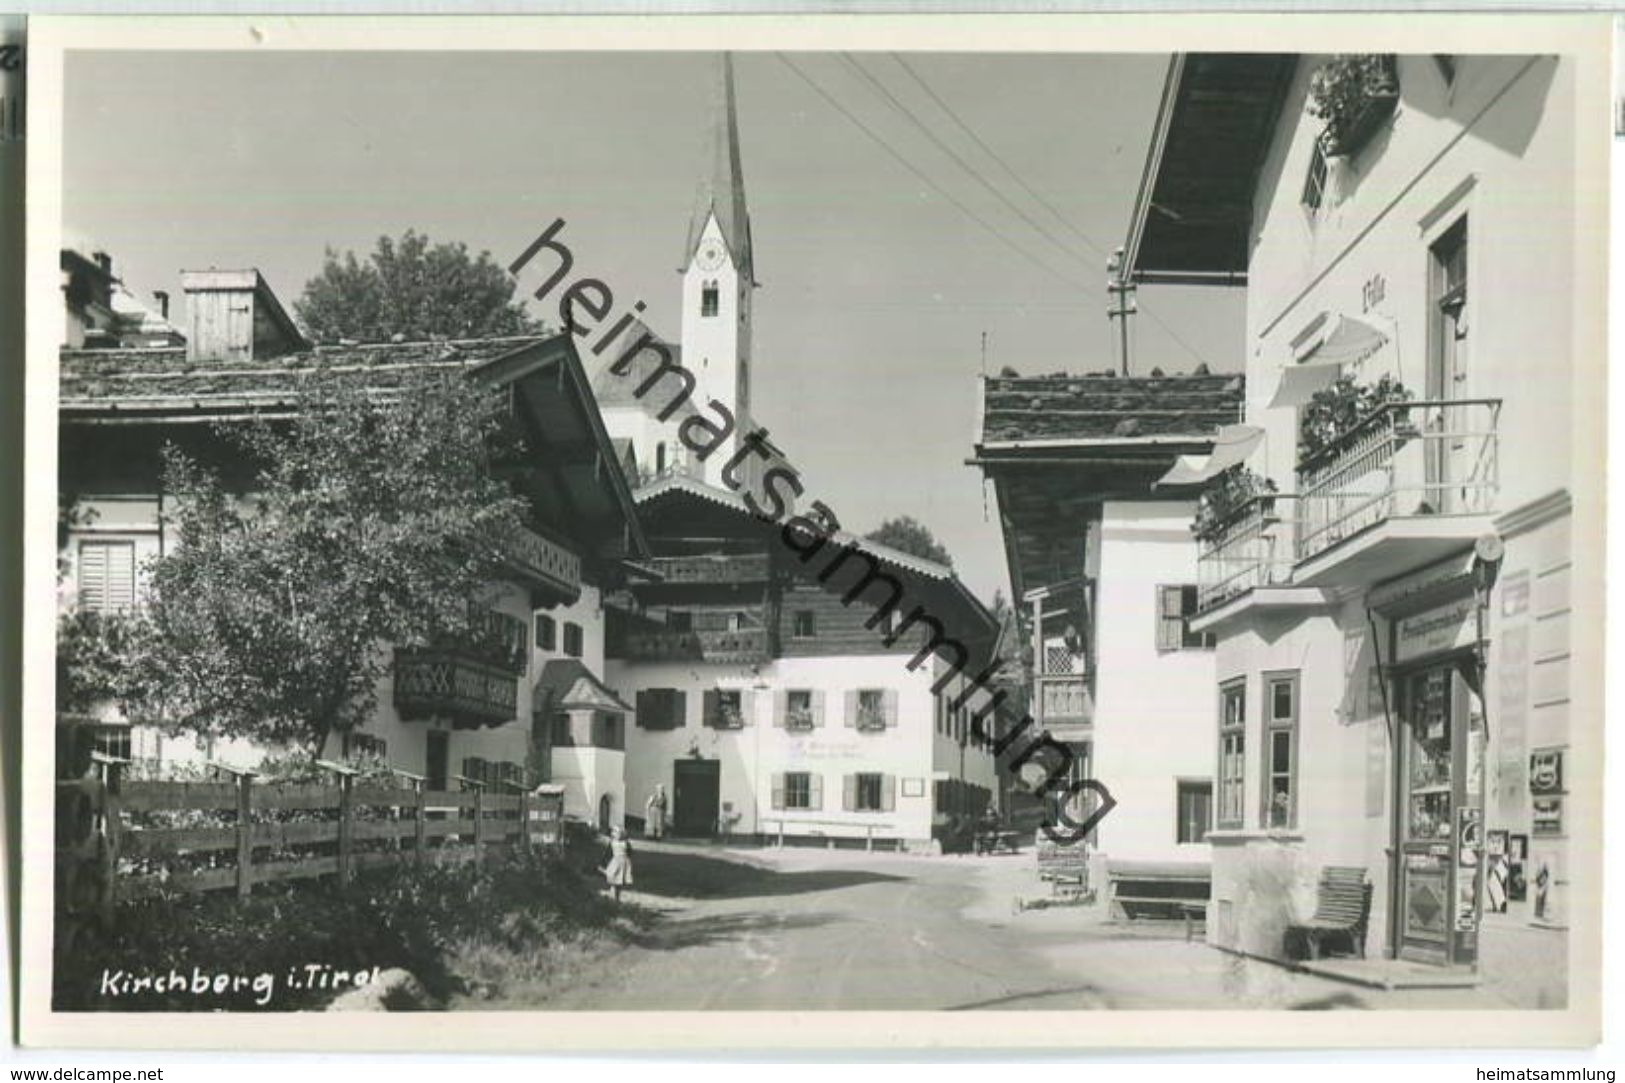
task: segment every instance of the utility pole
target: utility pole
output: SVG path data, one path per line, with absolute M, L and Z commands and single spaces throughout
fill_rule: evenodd
M 1129 372 L 1129 334 L 1128 317 L 1137 311 L 1134 295 L 1136 286 L 1125 277 L 1124 258 L 1124 248 L 1118 247 L 1108 261 L 1108 276 L 1107 289 L 1111 299 L 1107 312 L 1109 319 L 1119 321 L 1121 352 L 1121 374 L 1127 376 Z

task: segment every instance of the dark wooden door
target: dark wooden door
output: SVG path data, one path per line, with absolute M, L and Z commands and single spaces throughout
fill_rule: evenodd
M 719 810 L 720 780 L 720 760 L 684 759 L 674 761 L 674 803 L 672 827 L 672 834 L 691 836 L 709 836 L 715 833 Z
M 426 734 L 426 760 L 425 764 L 426 786 L 431 791 L 443 791 L 447 789 L 449 781 L 448 772 L 449 735 L 443 731 L 429 730 Z

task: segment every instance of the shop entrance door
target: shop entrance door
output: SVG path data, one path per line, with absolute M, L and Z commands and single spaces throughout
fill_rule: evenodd
M 1397 826 L 1396 915 L 1391 927 L 1397 930 L 1397 954 L 1402 958 L 1441 964 L 1471 963 L 1476 955 L 1483 836 L 1481 722 L 1473 708 L 1473 698 L 1453 658 L 1404 669 L 1396 679 L 1402 729 L 1397 762 Z

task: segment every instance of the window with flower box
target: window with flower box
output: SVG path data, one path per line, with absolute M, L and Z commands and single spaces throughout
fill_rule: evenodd
M 744 697 L 742 691 L 735 689 L 714 689 L 704 692 L 704 725 L 716 729 L 739 729 L 744 727 L 746 719 Z
M 847 725 L 862 732 L 881 732 L 897 724 L 897 708 L 896 691 L 887 689 L 861 689 L 848 692 L 846 709 Z
M 822 693 L 808 689 L 790 689 L 782 693 L 781 708 L 782 726 L 791 732 L 805 732 L 813 730 L 822 723 Z

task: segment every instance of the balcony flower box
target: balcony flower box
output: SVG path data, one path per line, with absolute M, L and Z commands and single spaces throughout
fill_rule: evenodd
M 810 709 L 793 709 L 786 712 L 785 726 L 787 730 L 794 732 L 809 732 L 815 728 L 815 720 Z
M 1405 439 L 1415 434 L 1408 409 L 1402 405 L 1389 409 L 1394 404 L 1402 404 L 1413 398 L 1412 393 L 1394 378 L 1385 375 L 1372 385 L 1358 384 L 1352 376 L 1342 376 L 1328 389 L 1318 392 L 1303 411 L 1299 427 L 1298 472 L 1304 474 L 1332 461 L 1362 433 L 1379 413 L 1389 413 L 1395 435 Z
M 855 728 L 861 732 L 880 732 L 888 728 L 884 709 L 860 709 L 857 716 Z
M 1240 520 L 1256 505 L 1256 514 L 1267 520 L 1273 516 L 1276 485 L 1272 479 L 1238 465 L 1220 474 L 1201 494 L 1191 530 L 1199 542 L 1213 542 L 1223 535 L 1227 529 Z
M 1357 154 L 1395 110 L 1399 96 L 1399 85 L 1395 60 L 1393 54 L 1351 54 L 1334 57 L 1313 74 L 1310 86 L 1311 113 L 1326 123 L 1320 138 L 1321 148 L 1328 157 L 1342 157 Z

